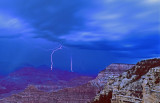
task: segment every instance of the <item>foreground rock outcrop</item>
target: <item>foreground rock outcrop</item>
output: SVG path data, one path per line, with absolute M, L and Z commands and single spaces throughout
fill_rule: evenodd
M 110 98 L 108 102 L 109 103 L 159 103 L 160 101 L 160 59 L 151 59 L 147 60 L 143 60 L 139 62 L 133 67 L 127 71 L 123 73 L 118 77 L 111 77 L 106 85 L 103 90 L 101 90 L 99 94 L 98 93 L 94 100 L 93 103 L 103 103 L 99 101 L 101 101 L 103 95 L 105 95 L 107 99 L 109 95 Z

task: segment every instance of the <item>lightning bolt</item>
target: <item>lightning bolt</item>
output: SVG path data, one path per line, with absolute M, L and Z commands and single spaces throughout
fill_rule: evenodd
M 62 49 L 62 45 L 60 45 L 60 47 L 56 49 L 53 50 L 51 54 L 51 71 L 53 68 L 53 62 L 52 58 L 54 53 L 59 50 Z
M 72 63 L 72 55 L 71 58 L 71 72 L 73 72 Z

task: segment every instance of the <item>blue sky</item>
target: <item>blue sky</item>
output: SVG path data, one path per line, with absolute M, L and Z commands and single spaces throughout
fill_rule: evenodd
M 50 66 L 50 55 L 51 53 L 50 49 L 55 49 L 61 44 L 63 45 L 63 49 L 56 52 L 53 56 L 54 68 L 57 68 L 65 70 L 70 70 L 70 57 L 72 54 L 73 62 L 73 67 L 74 71 L 87 74 L 96 74 L 107 66 L 111 63 L 135 63 L 140 60 L 147 58 L 158 57 L 160 52 L 160 7 L 160 0 L 94 0 L 90 1 L 84 0 L 18 0 L 1 0 L 0 5 L 0 74 L 6 74 L 13 71 L 17 68 L 26 65 L 31 65 L 35 66 L 46 65 Z

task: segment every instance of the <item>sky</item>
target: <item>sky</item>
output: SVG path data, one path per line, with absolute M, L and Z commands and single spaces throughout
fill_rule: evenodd
M 160 0 L 0 0 L 0 75 L 7 74 L 14 71 L 18 68 L 29 65 L 37 67 L 43 65 L 50 67 L 51 63 L 50 61 L 52 49 L 55 49 L 62 45 L 62 49 L 58 51 L 53 54 L 53 68 L 55 68 L 70 71 L 70 59 L 72 56 L 73 64 L 73 71 L 76 72 L 86 74 L 91 74 L 95 75 L 102 70 L 107 66 L 112 63 L 125 63 L 134 64 L 140 60 L 148 58 L 160 57 Z

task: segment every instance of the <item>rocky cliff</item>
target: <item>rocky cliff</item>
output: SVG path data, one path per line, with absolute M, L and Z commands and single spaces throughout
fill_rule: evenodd
M 160 99 L 160 59 L 150 59 L 148 60 L 143 60 L 137 63 L 137 64 L 127 71 L 123 73 L 118 77 L 111 77 L 108 81 L 108 82 L 102 91 L 98 94 L 97 95 L 94 100 L 93 103 L 102 103 L 100 99 L 104 99 L 105 98 L 100 98 L 105 95 L 106 97 L 110 96 L 110 101 L 109 99 L 108 103 L 159 103 Z M 110 93 L 112 94 L 109 94 Z
M 100 88 L 103 88 L 104 86 L 107 82 L 109 78 L 113 77 L 117 77 L 127 70 L 133 67 L 135 65 L 133 64 L 110 64 L 110 65 L 106 67 L 103 71 L 100 72 L 96 78 L 97 79 L 95 79 L 89 82 L 91 83 L 91 84 L 96 86 Z

